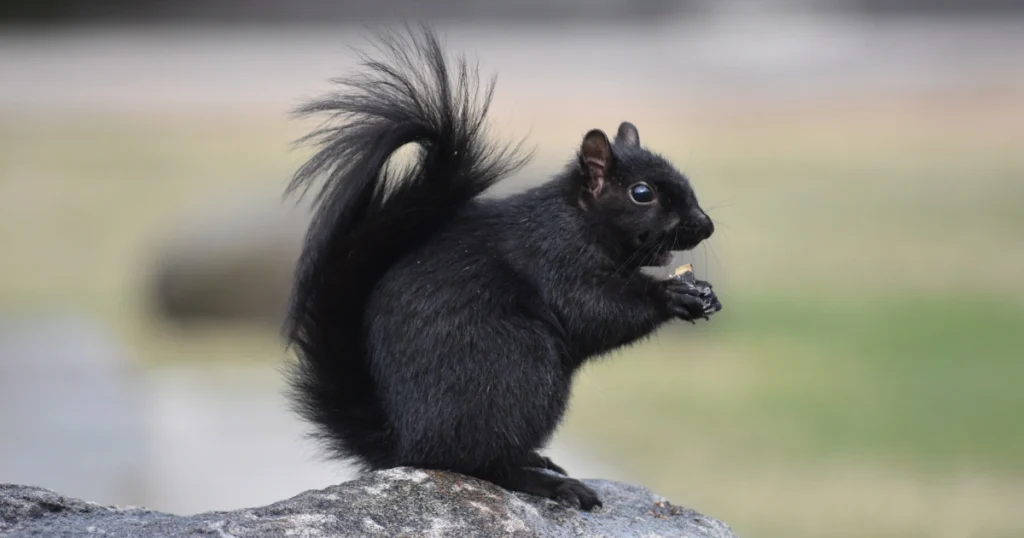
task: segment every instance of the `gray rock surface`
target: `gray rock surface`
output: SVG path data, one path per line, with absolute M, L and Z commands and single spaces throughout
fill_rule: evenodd
M 735 536 L 727 524 L 673 504 L 642 487 L 603 480 L 587 481 L 604 499 L 604 507 L 588 514 L 539 498 L 509 493 L 488 483 L 454 474 L 401 468 L 367 474 L 355 480 L 321 490 L 312 490 L 264 507 L 181 516 L 132 507 L 108 507 L 71 498 L 41 488 L 0 484 L 0 534 L 7 536 L 201 536 L 225 537 L 320 536 L 343 537 L 388 536 L 458 537 L 495 536 L 526 537 L 657 537 L 726 538 Z

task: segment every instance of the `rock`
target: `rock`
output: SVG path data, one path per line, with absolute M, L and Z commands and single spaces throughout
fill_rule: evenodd
M 586 481 L 601 495 L 605 506 L 589 514 L 525 494 L 512 494 L 486 482 L 448 473 L 401 468 L 367 474 L 355 480 L 321 490 L 312 490 L 264 507 L 181 516 L 132 507 L 107 507 L 71 498 L 41 488 L 0 484 L 0 534 L 14 537 L 43 535 L 68 537 L 94 535 L 123 536 L 231 537 L 312 536 L 349 537 L 389 536 L 460 537 L 635 537 L 727 538 L 736 536 L 726 524 L 685 508 L 673 505 L 643 487 L 601 480 Z

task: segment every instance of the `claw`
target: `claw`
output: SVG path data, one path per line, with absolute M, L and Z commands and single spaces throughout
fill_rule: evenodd
M 664 282 L 664 289 L 669 295 L 668 299 L 670 310 L 675 317 L 694 324 L 696 319 L 702 319 L 709 321 L 712 315 L 721 310 L 721 306 L 711 284 L 705 281 L 695 280 L 691 278 L 671 278 Z M 686 272 L 685 276 L 692 276 L 692 272 Z

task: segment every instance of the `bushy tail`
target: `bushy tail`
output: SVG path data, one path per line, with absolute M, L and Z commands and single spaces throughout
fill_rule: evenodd
M 493 147 L 485 141 L 484 121 L 495 83 L 492 78 L 482 97 L 477 95 L 479 80 L 462 57 L 450 67 L 436 35 L 425 26 L 402 35 L 386 34 L 377 37 L 377 58 L 362 56 L 362 71 L 337 82 L 339 90 L 298 109 L 299 116 L 327 115 L 323 125 L 300 140 L 317 146 L 317 151 L 295 174 L 286 192 L 305 192 L 322 179 L 296 275 L 284 333 L 299 359 L 289 374 L 295 411 L 315 425 L 315 434 L 336 457 L 356 457 L 369 469 L 393 465 L 388 421 L 381 408 L 367 362 L 363 317 L 369 291 L 396 259 L 437 232 L 466 203 L 526 162 L 516 147 Z M 406 144 L 414 144 L 420 152 L 414 164 L 399 169 L 388 160 Z

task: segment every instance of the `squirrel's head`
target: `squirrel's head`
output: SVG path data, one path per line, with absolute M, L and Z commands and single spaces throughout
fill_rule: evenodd
M 687 178 L 664 158 L 641 147 L 636 126 L 623 121 L 618 130 L 613 144 L 600 129 L 591 130 L 584 137 L 578 157 L 578 174 L 581 207 L 616 233 L 630 255 L 640 259 L 644 265 L 662 265 L 669 262 L 672 250 L 690 250 L 714 233 L 714 224 L 700 206 Z

